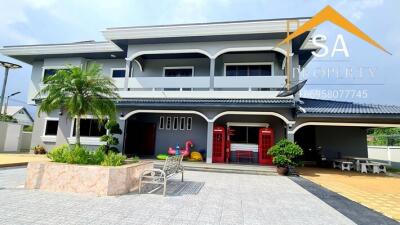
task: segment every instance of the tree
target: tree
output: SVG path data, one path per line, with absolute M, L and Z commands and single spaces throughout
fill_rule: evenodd
M 119 124 L 114 120 L 109 120 L 106 124 L 105 126 L 109 133 L 110 134 L 104 135 L 101 137 L 101 141 L 107 142 L 105 143 L 107 144 L 100 147 L 105 153 L 108 153 L 110 151 L 118 153 L 118 149 L 115 146 L 119 144 L 118 138 L 114 137 L 114 135 L 119 134 L 119 135 L 122 134 L 122 130 L 120 128 Z
M 68 66 L 68 69 L 58 70 L 55 75 L 47 77 L 44 81 L 45 87 L 39 91 L 37 98 L 45 97 L 40 101 L 39 106 L 38 115 L 42 112 L 49 113 L 55 110 L 60 109 L 61 112 L 66 112 L 70 118 L 76 118 L 76 124 L 75 128 L 76 138 L 76 145 L 80 147 L 80 121 L 82 116 L 91 114 L 101 122 L 108 117 L 111 120 L 115 118 L 116 110 L 114 100 L 119 98 L 118 94 L 115 92 L 116 88 L 111 79 L 102 75 L 101 70 L 101 66 L 97 64 L 92 64 L 85 69 L 75 66 Z

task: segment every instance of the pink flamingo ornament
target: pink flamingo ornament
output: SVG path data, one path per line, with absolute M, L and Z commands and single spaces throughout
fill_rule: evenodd
M 180 151 L 180 155 L 183 155 L 184 157 L 188 157 L 190 153 L 190 150 L 193 146 L 193 142 L 190 140 L 189 140 L 185 142 L 185 149 L 181 149 Z M 168 153 L 170 155 L 174 155 L 176 154 L 176 150 L 174 148 L 170 147 L 169 146 Z

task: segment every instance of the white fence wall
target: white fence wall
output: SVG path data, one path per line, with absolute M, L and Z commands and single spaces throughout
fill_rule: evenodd
M 29 150 L 30 148 L 30 144 L 32 133 L 27 133 L 23 132 L 23 125 L 14 123 L 0 122 L 0 151 L 3 152 L 18 152 L 22 150 Z
M 394 167 L 400 167 L 400 146 L 368 146 L 368 158 L 374 159 L 382 161 L 386 161 L 392 165 Z

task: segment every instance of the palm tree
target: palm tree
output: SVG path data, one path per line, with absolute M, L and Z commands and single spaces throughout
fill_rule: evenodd
M 49 113 L 55 110 L 60 109 L 61 112 L 66 112 L 70 118 L 76 118 L 76 124 L 75 128 L 76 138 L 76 145 L 80 147 L 80 121 L 83 115 L 91 114 L 101 122 L 103 122 L 105 118 L 113 119 L 115 118 L 116 110 L 115 104 L 113 100 L 119 98 L 118 94 L 115 92 L 116 88 L 111 79 L 102 75 L 101 70 L 101 66 L 97 64 L 91 64 L 87 69 L 83 69 L 80 67 L 72 66 L 68 66 L 68 69 L 58 70 L 55 75 L 47 77 L 44 81 L 45 87 L 39 91 L 38 98 L 44 96 L 39 105 L 38 115 L 42 112 Z

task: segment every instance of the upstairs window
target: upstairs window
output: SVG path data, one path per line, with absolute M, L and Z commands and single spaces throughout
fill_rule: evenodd
M 80 132 L 81 136 L 88 137 L 99 137 L 104 135 L 108 132 L 107 131 L 103 124 L 106 124 L 106 121 L 102 124 L 99 123 L 98 119 L 81 119 L 80 122 L 81 122 L 80 127 Z M 73 132 L 73 136 L 76 136 L 76 120 L 74 120 Z
M 167 77 L 189 77 L 193 76 L 194 67 L 164 67 L 164 76 Z
M 112 74 L 112 77 L 115 78 L 121 78 L 125 77 L 125 69 L 113 69 L 111 70 Z
M 69 70 L 67 69 L 54 69 L 46 68 L 48 69 L 44 69 L 43 76 L 43 82 L 49 77 L 55 75 L 58 71 L 63 70 Z
M 270 63 L 257 63 L 253 64 L 225 64 L 225 75 L 228 76 L 271 76 L 272 74 L 272 64 Z
M 58 122 L 59 124 L 58 120 L 46 120 L 45 129 L 44 135 L 47 136 L 56 136 L 57 134 L 58 126 Z

